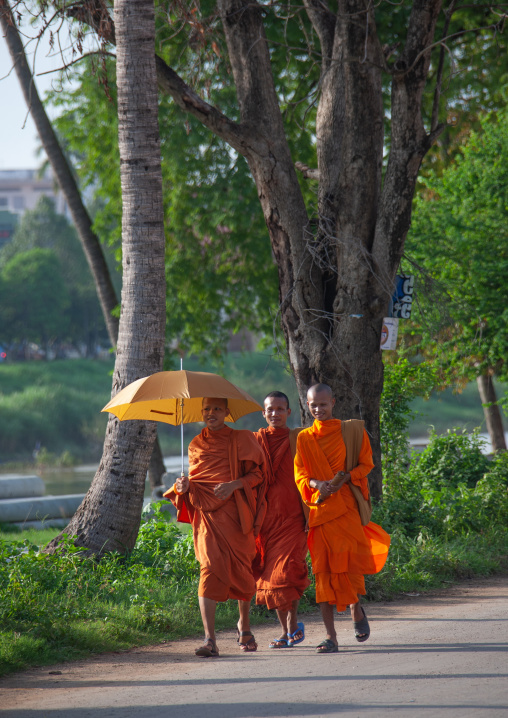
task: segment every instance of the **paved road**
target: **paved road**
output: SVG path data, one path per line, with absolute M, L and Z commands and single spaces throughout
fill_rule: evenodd
M 468 582 L 458 587 L 424 596 L 406 596 L 399 602 L 367 605 L 372 631 L 371 639 L 363 645 L 355 642 L 349 617 L 339 617 L 340 654 L 316 655 L 314 647 L 324 636 L 318 616 L 305 619 L 307 640 L 295 648 L 275 651 L 264 647 L 278 634 L 274 624 L 255 628 L 260 651 L 246 656 L 238 651 L 233 631 L 219 634 L 220 659 L 198 659 L 192 653 L 199 640 L 186 640 L 91 660 L 29 671 L 0 681 L 0 711 L 5 718 L 178 718 L 252 718 L 288 716 L 311 718 L 342 716 L 378 718 L 392 715 L 411 718 L 508 718 L 508 577 Z

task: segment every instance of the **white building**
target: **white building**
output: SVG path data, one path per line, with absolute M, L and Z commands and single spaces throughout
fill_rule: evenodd
M 54 199 L 57 212 L 70 218 L 67 205 L 49 170 L 41 177 L 38 170 L 0 170 L 0 210 L 9 211 L 21 217 L 25 211 L 34 209 L 41 195 L 45 195 Z

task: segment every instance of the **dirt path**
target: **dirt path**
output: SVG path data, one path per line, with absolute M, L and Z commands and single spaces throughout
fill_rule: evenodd
M 508 576 L 484 580 L 471 580 L 451 589 L 421 596 L 406 596 L 397 603 L 372 603 L 366 606 L 373 634 L 366 644 L 355 642 L 349 617 L 338 617 L 340 653 L 329 655 L 317 655 L 314 648 L 324 635 L 318 615 L 305 618 L 306 642 L 289 650 L 268 650 L 268 642 L 278 634 L 274 624 L 255 628 L 259 649 L 257 653 L 246 655 L 239 653 L 232 630 L 219 634 L 220 659 L 198 659 L 192 653 L 200 640 L 185 640 L 84 661 L 33 670 L 0 680 L 0 712 L 7 718 L 160 718 L 165 715 L 177 718 L 251 718 L 289 716 L 316 718 L 342 715 L 375 718 L 392 715 L 413 718 L 508 718 Z

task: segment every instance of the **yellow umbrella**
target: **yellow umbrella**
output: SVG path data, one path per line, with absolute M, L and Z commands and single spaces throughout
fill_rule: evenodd
M 213 373 L 182 370 L 159 372 L 133 382 L 122 389 L 101 411 L 114 414 L 119 420 L 153 420 L 175 425 L 182 425 L 182 472 L 183 470 L 183 424 L 202 421 L 201 406 L 204 397 L 227 399 L 228 403 L 230 421 L 235 421 L 246 414 L 262 410 L 262 408 L 250 395 L 219 375 Z

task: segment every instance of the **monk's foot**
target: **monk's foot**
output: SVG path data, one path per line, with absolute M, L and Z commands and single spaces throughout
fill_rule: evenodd
M 279 638 L 274 640 L 270 642 L 269 647 L 273 649 L 286 648 L 292 647 L 291 643 L 289 642 L 287 634 L 285 634 Z
M 360 606 L 359 609 L 362 616 L 360 620 L 354 620 L 353 622 L 355 635 L 357 642 L 364 642 L 369 639 L 370 633 L 370 626 L 363 607 Z
M 195 650 L 195 655 L 202 657 L 219 657 L 219 653 L 215 641 L 211 639 L 207 639 L 204 644 Z
M 296 630 L 294 632 L 290 633 L 288 637 L 290 642 L 292 646 L 296 645 L 302 642 L 305 638 L 305 631 L 303 622 L 298 622 Z
M 249 631 L 238 631 L 238 636 L 237 641 L 241 650 L 244 652 L 255 652 L 258 647 L 253 634 Z
M 327 638 L 318 645 L 316 649 L 316 653 L 338 653 L 338 644 L 334 641 L 328 638 Z

